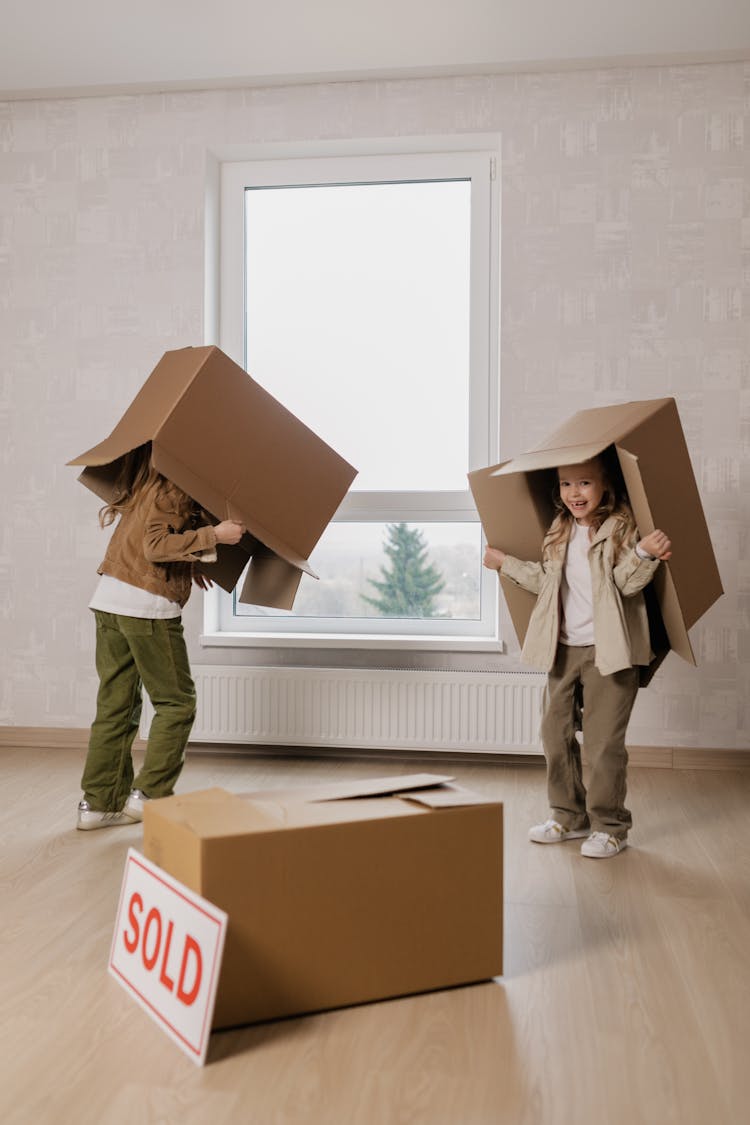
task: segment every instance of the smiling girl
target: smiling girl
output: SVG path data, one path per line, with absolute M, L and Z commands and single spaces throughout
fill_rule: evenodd
M 584 837 L 581 854 L 594 858 L 612 857 L 625 847 L 633 818 L 625 806 L 627 765 L 626 730 L 639 685 L 639 666 L 650 664 L 652 655 L 643 589 L 651 581 L 660 561 L 671 557 L 670 540 L 659 528 L 640 539 L 614 457 L 599 456 L 590 461 L 557 469 L 556 514 L 544 539 L 541 563 L 521 561 L 498 548 L 487 546 L 483 563 L 537 596 L 522 651 L 522 660 L 548 672 L 546 703 L 541 732 L 546 761 L 550 818 L 530 829 L 529 838 L 536 843 L 553 843 Z M 588 789 L 584 786 L 576 731 L 581 714 L 589 772 Z

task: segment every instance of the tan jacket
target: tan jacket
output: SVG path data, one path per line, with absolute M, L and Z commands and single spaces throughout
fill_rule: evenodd
M 595 665 L 601 673 L 607 675 L 635 665 L 648 665 L 652 658 L 647 612 L 642 590 L 652 580 L 659 560 L 640 559 L 633 546 L 624 546 L 615 562 L 611 536 L 616 522 L 611 518 L 606 520 L 594 537 L 589 553 L 592 580 L 594 633 L 596 650 Z M 506 554 L 500 573 L 517 585 L 537 595 L 537 601 L 531 616 L 521 654 L 522 661 L 548 672 L 554 664 L 561 626 L 560 595 L 565 560 L 564 555 L 540 563 L 524 562 Z
M 213 527 L 205 524 L 205 518 L 197 507 L 194 514 L 186 519 L 177 513 L 175 503 L 167 493 L 156 497 L 150 489 L 140 499 L 131 510 L 121 515 L 110 540 L 104 559 L 98 570 L 98 574 L 106 574 L 184 606 L 190 596 L 193 565 L 196 561 L 209 562 L 216 560 L 216 535 Z

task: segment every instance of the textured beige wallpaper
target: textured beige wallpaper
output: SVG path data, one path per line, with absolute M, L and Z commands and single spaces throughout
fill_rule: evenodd
M 0 555 L 0 724 L 80 727 L 90 721 L 94 698 L 93 631 L 86 605 L 105 543 L 96 523 L 96 499 L 79 486 L 63 463 L 106 433 L 165 349 L 203 342 L 203 226 L 206 152 L 225 144 L 494 130 L 502 135 L 502 456 L 518 453 L 576 409 L 615 401 L 673 395 L 678 401 L 727 593 L 694 630 L 697 671 L 671 655 L 637 705 L 629 737 L 638 744 L 731 747 L 750 746 L 750 571 L 748 535 L 750 416 L 750 65 L 715 65 L 429 80 L 8 103 L 0 104 L 0 456 L 3 468 Z M 186 616 L 193 658 L 199 661 L 197 597 Z

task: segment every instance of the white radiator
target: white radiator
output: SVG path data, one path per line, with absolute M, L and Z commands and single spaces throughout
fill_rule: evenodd
M 505 673 L 393 670 L 351 670 L 222 666 L 193 667 L 198 699 L 197 715 L 190 742 L 377 749 L 524 753 L 541 753 L 538 737 L 545 677 L 532 673 Z M 140 732 L 145 738 L 154 712 L 149 701 L 145 698 Z

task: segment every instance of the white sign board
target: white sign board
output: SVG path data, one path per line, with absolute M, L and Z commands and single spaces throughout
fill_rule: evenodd
M 127 857 L 110 956 L 109 971 L 149 1014 L 196 1063 L 203 1065 L 206 1058 L 227 922 L 226 913 L 180 883 L 131 847 Z

